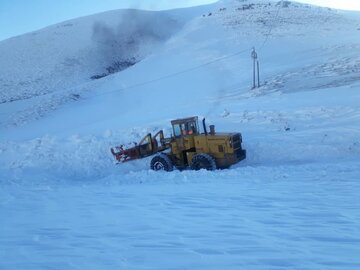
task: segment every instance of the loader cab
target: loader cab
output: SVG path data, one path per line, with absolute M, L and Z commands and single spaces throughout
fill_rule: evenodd
M 173 129 L 173 141 L 171 145 L 171 151 L 173 154 L 173 160 L 175 165 L 179 168 L 185 168 L 189 163 L 188 157 L 189 153 L 192 153 L 196 151 L 195 146 L 195 136 L 199 134 L 199 130 L 198 117 L 191 117 L 189 118 L 179 119 L 171 121 Z
M 198 117 L 189 117 L 191 118 L 179 119 L 171 121 L 171 123 L 173 127 L 173 133 L 175 138 L 177 138 L 189 135 L 194 135 L 199 134 L 199 130 Z

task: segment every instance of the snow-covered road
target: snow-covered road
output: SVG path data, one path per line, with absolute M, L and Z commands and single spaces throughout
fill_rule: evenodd
M 309 164 L 263 167 L 240 166 L 231 170 L 218 171 L 214 173 L 204 171 L 196 172 L 189 171 L 166 173 L 156 173 L 148 170 L 120 175 L 114 175 L 96 181 L 80 182 L 52 180 L 39 175 L 38 178 L 22 176 L 23 180 L 2 182 L 0 193 L 1 228 L 0 233 L 0 269 L 205 269 L 360 269 L 360 200 L 360 166 L 356 161 L 346 163 Z

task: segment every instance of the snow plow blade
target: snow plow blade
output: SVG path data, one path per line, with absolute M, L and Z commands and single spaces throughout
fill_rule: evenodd
M 135 143 L 135 146 L 129 148 L 125 148 L 124 145 L 119 146 L 111 148 L 111 152 L 115 158 L 119 163 L 122 163 L 133 160 L 147 157 L 168 149 L 170 146 L 165 142 L 163 131 L 161 130 L 153 136 L 151 133 L 147 134 L 139 143 Z

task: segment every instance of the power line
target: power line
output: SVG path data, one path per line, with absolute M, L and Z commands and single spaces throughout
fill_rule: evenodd
M 150 84 L 170 78 L 178 76 L 182 74 L 190 72 L 198 69 L 215 63 L 227 59 L 234 57 L 247 52 L 251 49 L 249 48 L 250 49 L 246 49 L 221 57 L 217 58 L 199 65 L 173 73 L 162 76 L 157 78 L 142 82 L 118 89 L 101 93 L 96 95 L 91 95 L 94 97 L 108 94 L 120 91 L 124 91 L 135 88 Z
M 178 76 L 198 69 L 212 64 L 220 61 L 234 57 L 249 51 L 253 48 L 249 48 L 244 50 L 243 50 L 221 57 L 212 60 L 199 65 L 173 73 L 162 76 L 157 78 L 151 79 L 147 81 L 142 82 L 118 89 L 101 93 L 100 93 L 96 95 L 91 95 L 94 97 L 104 95 L 120 91 L 124 91 L 135 88 L 150 84 L 170 78 Z M 274 27 L 275 23 L 273 23 L 270 27 L 269 31 L 266 35 L 262 45 L 260 46 L 260 50 L 264 47 L 268 40 Z M 283 4 L 283 0 L 279 1 L 279 6 L 276 13 L 275 20 L 273 21 L 277 20 L 279 16 L 280 10 Z
M 271 34 L 274 27 L 275 23 L 274 23 L 272 24 L 271 24 L 270 28 L 267 34 L 266 35 L 265 39 L 262 45 L 261 45 L 259 50 L 263 50 L 262 49 L 265 45 L 267 43 L 268 39 Z M 283 0 L 279 1 L 281 2 L 278 2 L 279 6 L 276 13 L 274 21 L 275 22 L 276 22 L 279 16 L 280 10 L 283 5 Z
M 101 93 L 93 96 L 98 96 L 105 95 L 116 92 L 120 91 L 124 91 L 135 88 L 150 84 L 170 78 L 174 77 L 196 70 L 205 66 L 207 66 L 220 61 L 234 57 L 249 51 L 253 48 L 249 48 L 244 50 L 243 50 L 221 57 L 212 60 L 196 66 L 183 70 L 173 73 L 162 76 L 157 78 L 151 79 L 147 81 L 142 82 L 118 89 Z M 261 50 L 266 44 L 271 34 L 275 24 L 274 22 L 270 27 L 269 31 L 266 35 L 264 40 L 259 50 Z M 279 4 L 275 17 L 274 21 L 276 22 L 279 16 L 280 10 L 283 4 L 283 0 L 282 0 L 277 4 Z

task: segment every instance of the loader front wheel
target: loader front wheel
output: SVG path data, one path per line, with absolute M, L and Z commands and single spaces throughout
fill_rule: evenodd
M 157 171 L 172 171 L 173 169 L 173 164 L 171 160 L 168 155 L 167 155 L 163 153 L 156 155 L 151 161 L 150 166 L 152 170 Z
M 215 160 L 212 156 L 211 156 L 207 154 L 202 153 L 195 155 L 192 159 L 190 166 L 192 170 L 196 170 L 205 169 L 210 171 L 215 170 L 217 168 Z

